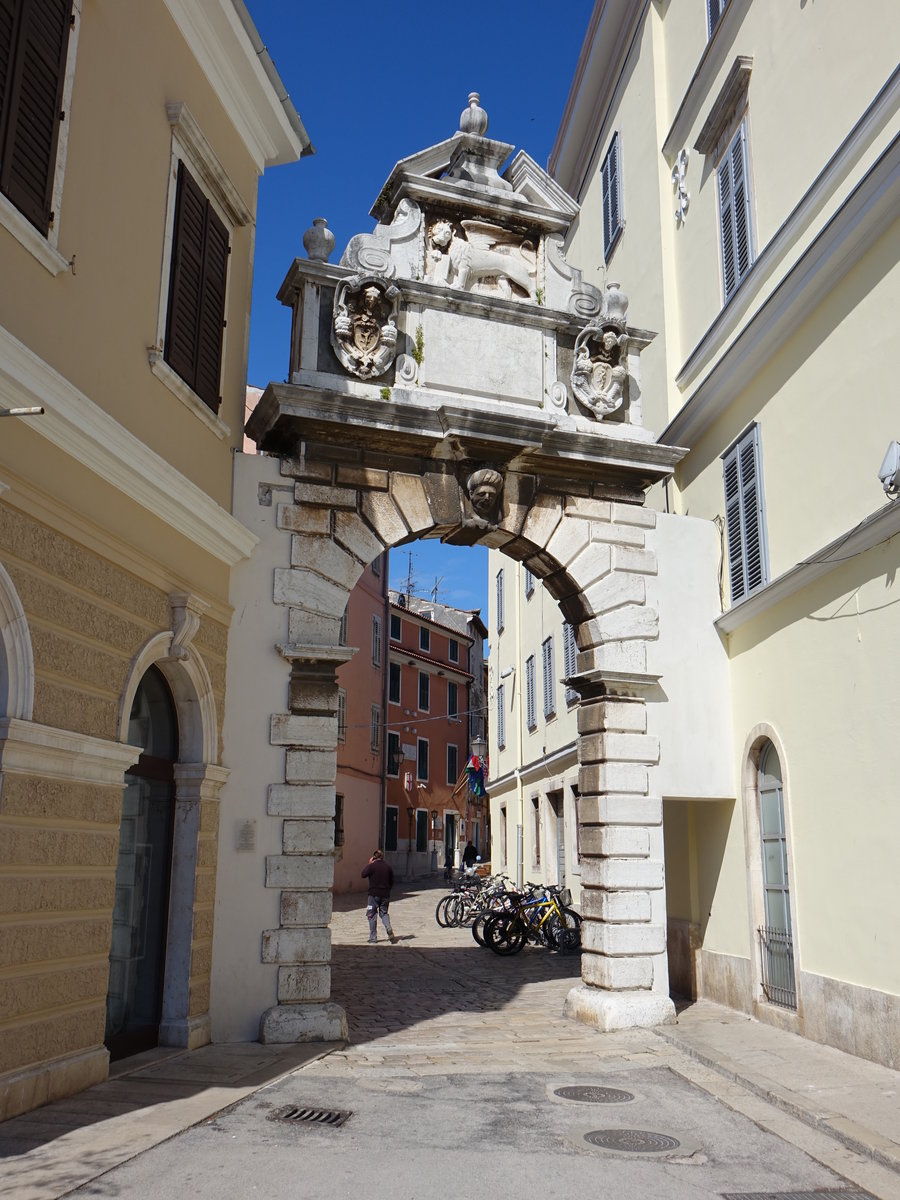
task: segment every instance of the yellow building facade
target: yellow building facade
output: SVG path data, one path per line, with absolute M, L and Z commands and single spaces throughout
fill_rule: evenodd
M 900 709 L 890 670 L 900 639 L 893 594 L 900 547 L 900 507 L 888 456 L 884 496 L 878 470 L 900 432 L 894 395 L 898 359 L 892 320 L 900 294 L 898 17 L 892 4 L 872 3 L 850 19 L 837 7 L 726 0 L 683 4 L 599 1 L 594 9 L 550 163 L 551 173 L 581 205 L 566 252 L 588 280 L 619 282 L 636 323 L 657 333 L 641 357 L 644 422 L 662 442 L 688 449 L 670 484 L 649 494 L 661 522 L 647 544 L 659 557 L 659 571 L 647 585 L 660 615 L 657 648 L 648 652 L 661 703 L 648 702 L 649 730 L 660 738 L 655 784 L 663 796 L 670 983 L 680 991 L 711 998 L 834 1046 L 895 1067 L 900 1059 L 900 940 L 893 915 L 900 897 L 892 861 L 900 829 L 894 798 Z M 492 659 L 495 690 L 504 666 Z
M 90 4 L 77 0 L 13 0 L 0 35 L 7 85 L 0 93 L 0 727 L 0 1119 L 106 1078 L 109 1059 L 158 1043 L 190 1047 L 208 1040 L 219 790 L 227 777 L 221 745 L 230 569 L 248 556 L 257 539 L 231 515 L 232 453 L 241 443 L 258 177 L 267 166 L 293 161 L 312 148 L 240 0 L 198 5 L 182 0 Z

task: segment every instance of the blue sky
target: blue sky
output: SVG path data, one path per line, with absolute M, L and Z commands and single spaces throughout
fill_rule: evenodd
M 409 3 L 378 4 L 353 1 L 323 6 L 295 0 L 246 0 L 247 6 L 318 152 L 296 164 L 271 169 L 260 180 L 248 382 L 259 387 L 287 377 L 290 315 L 274 296 L 295 256 L 303 256 L 302 237 L 315 216 L 325 217 L 337 240 L 331 261 L 338 261 L 351 236 L 374 228 L 368 211 L 396 161 L 453 135 L 470 91 L 478 91 L 490 121 L 488 134 L 524 150 L 545 166 L 557 130 L 592 7 L 592 0 L 569 0 L 553 5 L 535 0 L 456 7 Z M 480 607 L 486 620 L 487 550 L 444 547 L 439 542 L 421 541 L 392 554 L 390 586 L 404 585 L 411 551 L 415 593 L 428 596 L 438 579 L 439 600 L 463 608 Z

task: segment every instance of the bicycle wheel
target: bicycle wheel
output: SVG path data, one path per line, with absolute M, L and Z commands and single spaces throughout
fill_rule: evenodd
M 456 927 L 461 923 L 461 919 L 464 913 L 464 898 L 458 893 L 450 896 L 445 912 L 446 920 L 448 927 Z
M 484 938 L 484 926 L 488 920 L 495 914 L 488 910 L 481 910 L 475 917 L 472 923 L 471 929 L 473 937 L 477 944 L 482 947 L 486 947 L 486 942 Z
M 492 951 L 499 955 L 506 956 L 520 952 L 525 946 L 527 939 L 527 930 L 522 922 L 515 916 L 498 915 L 488 920 L 485 924 L 484 930 L 485 942 Z
M 562 953 L 573 953 L 581 948 L 581 917 L 572 910 L 567 908 L 561 908 L 558 916 L 554 918 L 552 934 L 553 938 L 553 948 Z
M 435 919 L 440 927 L 446 928 L 448 923 L 446 917 L 446 907 L 453 898 L 452 894 L 442 897 L 438 902 L 435 911 Z

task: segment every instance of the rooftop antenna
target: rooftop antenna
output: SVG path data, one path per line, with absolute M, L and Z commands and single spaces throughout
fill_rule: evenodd
M 438 603 L 439 588 L 443 581 L 443 576 L 439 577 L 435 577 L 434 585 L 431 592 L 431 598 L 433 603 Z
M 406 589 L 407 600 L 409 600 L 412 594 L 413 578 L 413 572 L 412 563 L 413 555 L 412 551 L 408 551 L 408 571 Z

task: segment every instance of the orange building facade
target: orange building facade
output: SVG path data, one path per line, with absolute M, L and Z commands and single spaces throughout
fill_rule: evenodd
M 481 662 L 481 623 L 475 615 L 391 591 L 388 609 L 388 654 L 386 744 L 386 789 L 383 834 L 385 856 L 399 874 L 410 878 L 459 863 L 461 848 L 469 837 L 479 848 L 485 844 L 484 805 L 471 795 L 465 771 L 470 751 L 470 713 L 474 676 L 472 670 L 473 649 Z

